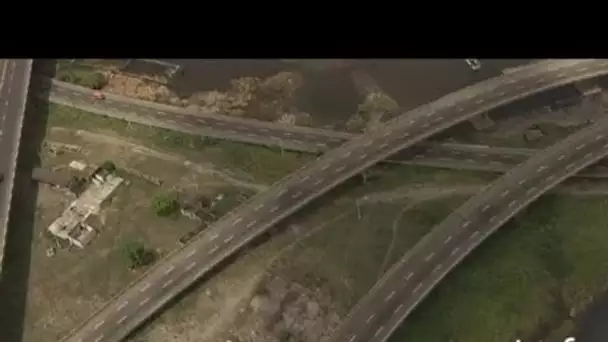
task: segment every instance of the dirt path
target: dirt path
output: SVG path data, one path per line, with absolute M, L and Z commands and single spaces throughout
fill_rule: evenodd
M 169 162 L 182 165 L 197 173 L 216 176 L 229 183 L 239 187 L 248 188 L 257 191 L 262 191 L 268 188 L 266 185 L 251 183 L 235 178 L 227 172 L 219 170 L 211 163 L 205 164 L 197 164 L 185 159 L 180 156 L 151 149 L 144 146 L 135 144 L 122 139 L 102 134 L 81 130 L 73 130 L 61 127 L 53 127 L 51 131 L 64 132 L 71 131 L 81 138 L 90 142 L 99 143 L 110 144 L 123 147 L 127 147 L 134 152 L 150 157 L 157 158 Z

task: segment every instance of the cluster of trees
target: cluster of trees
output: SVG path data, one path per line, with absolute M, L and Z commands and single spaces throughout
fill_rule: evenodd
M 60 74 L 58 77 L 61 81 L 67 82 L 83 86 L 91 89 L 98 90 L 103 88 L 107 84 L 107 80 L 105 76 L 98 72 L 84 72 L 80 73 L 69 71 Z

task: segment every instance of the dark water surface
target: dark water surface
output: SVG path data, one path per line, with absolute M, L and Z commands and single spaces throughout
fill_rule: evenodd
M 606 293 L 594 303 L 591 306 L 585 313 L 581 315 L 577 322 L 574 336 L 576 337 L 576 342 L 608 342 L 608 293 Z
M 352 81 L 351 71 L 355 69 L 366 71 L 389 96 L 393 97 L 404 110 L 411 109 L 478 81 L 499 75 L 503 69 L 515 67 L 529 62 L 532 60 L 482 60 L 482 69 L 476 72 L 472 71 L 462 59 L 385 59 L 345 60 L 341 64 L 311 60 L 224 59 L 220 60 L 204 59 L 165 59 L 160 61 L 180 65 L 183 72 L 171 80 L 170 88 L 185 98 L 197 92 L 212 90 L 227 90 L 232 79 L 248 76 L 265 78 L 282 71 L 297 71 L 304 76 L 304 84 L 298 93 L 298 108 L 312 114 L 316 121 L 322 124 L 332 124 L 345 121 L 354 113 L 362 99 Z M 134 61 L 131 70 L 138 72 L 155 73 L 162 69 L 158 65 Z

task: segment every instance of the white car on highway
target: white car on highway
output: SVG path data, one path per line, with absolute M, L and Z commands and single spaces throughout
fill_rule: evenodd
M 477 59 L 465 59 L 465 61 L 472 70 L 475 71 L 479 70 L 481 68 L 481 64 L 479 60 Z

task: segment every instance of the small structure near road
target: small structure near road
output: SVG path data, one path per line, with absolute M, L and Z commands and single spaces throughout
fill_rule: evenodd
M 81 248 L 88 244 L 96 235 L 96 230 L 87 223 L 91 215 L 98 213 L 101 205 L 115 190 L 123 181 L 123 179 L 103 169 L 97 168 L 90 178 L 90 183 L 81 195 L 69 205 L 69 207 L 47 228 L 52 234 L 73 244 Z

